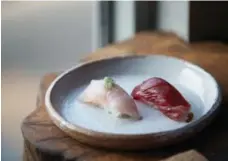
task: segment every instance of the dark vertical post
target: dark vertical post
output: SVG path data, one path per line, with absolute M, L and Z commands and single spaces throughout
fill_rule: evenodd
M 136 1 L 135 4 L 135 8 L 136 14 L 135 12 L 136 22 L 135 20 L 136 26 L 136 32 L 147 30 L 151 30 L 156 29 L 156 25 L 157 9 L 157 2 L 155 1 Z
M 190 11 L 189 16 L 190 14 L 189 21 L 189 38 L 190 42 L 196 41 L 213 40 L 218 40 L 226 42 L 228 42 L 228 2 L 224 1 L 210 1 L 206 2 L 202 1 L 190 1 Z
M 113 42 L 114 40 L 114 20 L 115 12 L 114 5 L 115 1 L 100 1 L 100 12 L 101 20 L 100 24 L 101 28 L 101 45 L 104 46 L 108 44 Z

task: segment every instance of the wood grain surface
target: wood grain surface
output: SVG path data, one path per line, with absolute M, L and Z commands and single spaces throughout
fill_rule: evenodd
M 106 48 L 100 49 L 81 61 L 85 61 L 125 54 L 164 54 L 182 58 L 199 65 L 212 74 L 218 81 L 222 87 L 223 99 L 221 111 L 214 121 L 204 130 L 196 136 L 186 141 L 176 145 L 154 150 L 149 150 L 138 152 L 113 151 L 109 150 L 94 148 L 80 143 L 68 136 L 56 127 L 52 122 L 45 110 L 44 101 L 44 96 L 47 88 L 57 75 L 57 73 L 48 74 L 42 78 L 37 98 L 37 109 L 24 119 L 21 127 L 24 139 L 24 161 L 68 160 L 93 161 L 116 161 L 120 160 L 127 161 L 156 161 L 160 160 L 181 161 L 205 161 L 206 159 L 219 161 L 228 160 L 227 154 L 228 150 L 228 116 L 227 118 L 228 112 L 228 70 L 226 69 L 228 66 L 228 50 L 226 45 L 218 43 L 188 44 L 180 39 L 175 34 L 169 33 L 146 33 L 138 33 L 134 38 L 120 43 L 111 45 Z M 201 154 L 205 156 L 204 158 Z

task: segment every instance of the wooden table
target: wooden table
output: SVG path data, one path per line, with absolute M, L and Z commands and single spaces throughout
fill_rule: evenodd
M 147 54 L 164 54 L 182 58 L 199 65 L 211 73 L 218 81 L 222 87 L 223 99 L 221 110 L 215 120 L 204 130 L 196 136 L 182 143 L 160 149 L 137 152 L 129 152 L 113 151 L 102 149 L 98 149 L 85 145 L 81 144 L 68 136 L 56 127 L 52 122 L 45 111 L 44 100 L 45 91 L 53 80 L 58 75 L 55 73 L 48 74 L 41 79 L 40 89 L 37 99 L 37 109 L 24 119 L 21 127 L 24 139 L 24 161 L 64 160 L 97 161 L 115 161 L 119 160 L 128 161 L 150 161 L 157 161 L 168 157 L 167 160 L 181 160 L 190 161 L 191 157 L 197 161 L 203 161 L 205 158 L 200 153 L 204 155 L 208 160 L 224 161 L 228 160 L 228 131 L 228 68 L 228 46 L 221 43 L 208 42 L 204 43 L 188 44 L 179 38 L 175 34 L 169 33 L 162 33 L 156 32 L 154 33 L 144 32 L 138 34 L 132 39 L 119 43 L 110 45 L 91 54 L 81 61 L 100 59 L 107 57 L 111 57 L 117 55 L 129 55 L 134 54 L 138 55 Z M 183 153 L 173 158 L 169 158 L 178 153 Z

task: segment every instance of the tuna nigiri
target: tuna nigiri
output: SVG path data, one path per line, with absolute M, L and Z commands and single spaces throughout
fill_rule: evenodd
M 186 100 L 176 88 L 162 78 L 155 77 L 146 80 L 141 83 L 134 88 L 131 94 L 134 99 L 142 102 L 156 108 L 157 109 L 163 113 L 164 115 L 173 120 L 183 122 L 187 122 L 191 121 L 193 117 L 193 113 L 189 112 L 191 107 L 187 100 Z
M 113 79 L 109 77 L 105 77 L 104 79 L 100 80 L 92 80 L 79 97 L 79 98 L 82 102 L 97 106 L 98 107 L 102 108 L 107 111 L 111 114 L 116 117 L 122 118 L 126 118 L 138 120 L 142 118 L 140 116 L 136 105 L 133 98 L 122 88 L 117 84 L 115 83 Z

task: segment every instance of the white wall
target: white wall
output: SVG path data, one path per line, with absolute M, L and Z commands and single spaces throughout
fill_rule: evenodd
M 94 40 L 92 36 L 93 27 L 92 26 L 94 22 L 93 16 L 94 8 L 96 2 L 3 2 L 2 19 L 2 41 L 3 45 L 2 50 L 2 56 L 4 60 L 3 64 L 3 68 L 18 68 L 36 67 L 37 70 L 51 70 L 62 67 L 64 68 L 75 63 L 79 57 L 83 57 L 85 53 L 92 51 Z
M 63 70 L 76 64 L 78 60 L 97 47 L 97 32 L 98 24 L 97 18 L 98 11 L 97 6 L 97 2 L 75 1 L 77 2 L 2 2 L 2 161 L 14 161 L 22 159 L 22 138 L 20 129 L 20 125 L 23 118 L 35 108 L 35 100 L 39 81 L 42 75 L 48 72 Z
M 189 31 L 189 2 L 187 1 L 159 1 L 158 4 L 158 15 L 157 20 L 158 28 L 162 30 L 168 31 L 172 31 L 179 35 L 182 38 L 187 41 L 188 41 L 189 34 L 188 29 Z
M 115 18 L 114 22 L 115 26 L 115 32 L 114 30 L 115 40 L 116 42 L 128 39 L 134 35 L 135 33 L 135 5 L 134 1 L 130 0 L 131 1 L 116 1 L 115 4 Z
M 159 1 L 158 3 L 157 14 L 157 21 L 158 29 L 162 29 L 161 30 L 174 32 L 180 36 L 182 38 L 187 41 L 188 41 L 189 33 L 189 2 L 187 1 Z M 121 41 L 129 38 L 135 35 L 135 5 L 134 1 L 130 0 L 131 1 L 117 1 L 115 4 L 115 41 Z

